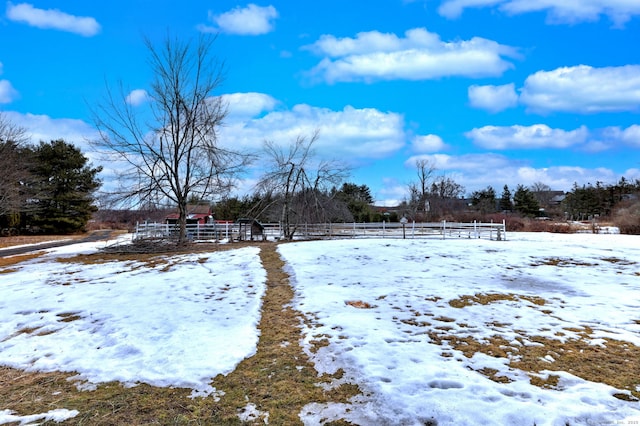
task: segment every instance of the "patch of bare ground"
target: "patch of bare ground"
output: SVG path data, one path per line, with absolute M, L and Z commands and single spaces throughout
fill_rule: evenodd
M 562 340 L 539 336 L 528 336 L 521 332 L 515 343 L 497 335 L 484 339 L 476 339 L 471 336 L 462 337 L 437 330 L 428 333 L 432 342 L 440 345 L 446 342 L 448 346 L 459 351 L 469 359 L 477 352 L 498 358 L 507 358 L 509 367 L 528 373 L 532 385 L 543 387 L 561 389 L 560 376 L 553 374 L 554 371 L 567 372 L 588 381 L 602 383 L 624 391 L 613 395 L 617 398 L 630 401 L 640 401 L 640 365 L 637 361 L 640 357 L 640 348 L 628 342 L 608 338 L 598 339 L 601 344 L 594 344 L 594 330 L 588 327 L 565 329 L 579 336 Z M 525 300 L 540 306 L 545 304 L 544 299 L 534 297 L 509 294 L 477 294 L 473 296 L 466 296 L 450 301 L 450 305 L 461 309 L 472 304 L 487 304 L 503 300 Z M 491 369 L 476 370 L 495 382 L 510 382 L 508 378 Z M 561 331 L 556 336 L 565 338 L 567 334 Z M 483 326 L 495 326 L 495 324 L 484 324 Z
M 36 258 L 42 256 L 45 252 L 36 252 L 22 255 L 18 255 L 7 257 L 0 257 L 0 274 L 5 273 L 9 273 L 17 270 L 17 265 L 22 262 Z
M 35 244 L 73 239 L 74 240 L 85 238 L 87 234 L 74 234 L 72 235 L 44 235 L 22 236 L 14 236 L 0 237 L 0 248 L 6 248 L 20 245 Z
M 259 326 L 260 336 L 256 354 L 240 363 L 231 374 L 214 377 L 211 384 L 218 390 L 217 394 L 202 398 L 190 398 L 191 390 L 179 388 L 160 388 L 142 384 L 129 389 L 118 383 L 101 384 L 93 391 L 79 391 L 71 378 L 75 373 L 50 373 L 28 372 L 0 366 L 0 409 L 9 409 L 20 415 L 36 414 L 59 408 L 80 411 L 77 416 L 64 422 L 64 424 L 83 425 L 145 424 L 202 425 L 226 425 L 257 424 L 292 425 L 301 424 L 298 414 L 304 406 L 312 402 L 323 403 L 329 402 L 346 403 L 361 390 L 355 385 L 346 383 L 335 385 L 343 373 L 339 370 L 335 375 L 319 377 L 313 365 L 300 346 L 302 314 L 291 307 L 293 292 L 274 243 L 259 243 L 261 260 L 267 272 L 267 289 L 262 302 L 262 315 Z M 98 253 L 94 255 L 78 256 L 74 260 L 93 263 L 126 259 L 130 255 Z M 238 415 L 249 404 L 253 404 L 257 413 L 252 419 L 241 421 Z M 72 321 L 78 318 L 74 312 L 60 315 L 60 321 Z M 238 244 L 216 245 L 217 250 L 238 248 Z M 319 339 L 316 343 L 318 347 L 326 344 L 326 339 Z M 21 330 L 20 333 L 37 333 L 39 330 Z M 343 421 L 335 421 L 332 425 L 350 424 Z
M 261 260 L 267 272 L 267 293 L 263 299 L 262 316 L 260 324 L 261 334 L 256 355 L 243 361 L 232 373 L 225 377 L 219 376 L 214 379 L 213 386 L 225 392 L 220 401 L 214 408 L 216 419 L 222 424 L 236 422 L 238 410 L 252 402 L 260 412 L 268 413 L 268 424 L 285 425 L 301 424 L 298 414 L 306 404 L 312 402 L 325 403 L 329 401 L 347 403 L 349 399 L 359 393 L 357 385 L 345 384 L 338 386 L 319 386 L 320 383 L 330 384 L 342 375 L 340 371 L 334 376 L 319 377 L 313 365 L 300 346 L 302 315 L 290 306 L 294 294 L 289 282 L 289 277 L 283 270 L 284 263 L 276 251 L 276 244 L 261 244 Z M 258 419 L 257 424 L 264 424 L 264 419 Z M 321 339 L 316 343 L 320 346 L 325 343 Z
M 462 308 L 476 304 L 486 305 L 497 302 L 504 301 L 513 301 L 524 300 L 539 306 L 543 306 L 546 302 L 543 298 L 535 296 L 523 295 L 518 295 L 507 293 L 478 293 L 474 295 L 465 295 L 449 301 L 449 305 L 455 308 Z

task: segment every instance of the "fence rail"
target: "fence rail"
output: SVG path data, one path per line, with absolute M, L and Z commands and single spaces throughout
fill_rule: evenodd
M 504 221 L 500 223 L 490 223 L 474 222 L 468 223 L 443 221 L 441 222 L 411 222 L 404 224 L 395 222 L 300 224 L 297 228 L 295 236 L 302 239 L 315 238 L 403 238 L 409 239 L 424 238 L 481 238 L 495 240 L 506 240 L 506 226 Z M 266 239 L 275 240 L 283 238 L 282 227 L 277 223 L 269 223 L 261 224 L 264 228 L 261 233 L 253 232 L 250 227 L 234 223 L 211 223 L 207 224 L 187 224 L 187 237 L 191 240 L 197 241 L 210 240 L 218 241 L 223 240 L 232 241 L 258 239 Z M 178 232 L 178 224 L 150 223 L 137 223 L 133 239 L 154 238 L 177 238 Z

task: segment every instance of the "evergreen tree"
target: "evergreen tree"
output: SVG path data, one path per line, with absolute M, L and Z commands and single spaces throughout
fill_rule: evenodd
M 41 142 L 39 146 L 32 148 L 32 180 L 29 185 L 31 196 L 29 203 L 30 218 L 29 222 L 47 233 L 71 233 L 83 230 L 91 216 L 97 209 L 94 205 L 93 192 L 101 185 L 96 175 L 101 171 L 101 167 L 93 168 L 87 165 L 88 160 L 79 149 L 63 140 L 57 140 L 50 143 Z
M 505 185 L 500 199 L 499 206 L 501 211 L 512 211 L 513 209 L 512 195 L 510 189 L 509 191 L 508 185 Z
M 345 203 L 349 211 L 352 215 L 355 222 L 370 222 L 373 212 L 372 205 L 374 200 L 370 192 L 370 188 L 366 185 L 359 185 L 352 183 L 343 183 L 342 187 L 339 190 L 335 191 L 335 199 Z
M 514 209 L 523 215 L 526 216 L 534 217 L 538 215 L 540 210 L 539 202 L 537 200 L 534 194 L 527 188 L 522 185 L 518 185 L 513 197 L 514 203 Z
M 474 191 L 472 194 L 472 205 L 476 207 L 480 212 L 484 214 L 488 213 L 492 213 L 496 211 L 496 194 L 494 188 L 488 186 L 487 188 L 479 191 Z

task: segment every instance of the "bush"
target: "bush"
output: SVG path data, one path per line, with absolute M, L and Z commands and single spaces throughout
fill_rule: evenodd
M 620 204 L 614 211 L 612 215 L 613 224 L 618 227 L 621 234 L 627 234 L 640 235 L 640 201 L 635 201 L 633 202 L 628 202 Z
M 528 220 L 525 227 L 525 231 L 530 232 L 539 232 L 562 233 L 574 233 L 577 229 L 568 223 L 564 222 L 547 221 L 537 220 L 533 220 Z

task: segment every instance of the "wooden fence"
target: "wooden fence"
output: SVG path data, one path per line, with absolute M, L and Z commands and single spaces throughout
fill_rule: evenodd
M 408 239 L 425 238 L 481 238 L 493 240 L 506 240 L 506 226 L 504 221 L 500 223 L 488 223 L 476 222 L 468 223 L 443 221 L 419 223 L 414 222 L 402 223 L 395 222 L 299 224 L 294 238 L 304 239 L 333 238 L 404 238 Z M 260 239 L 275 240 L 283 238 L 283 233 L 279 223 L 271 223 L 261 224 L 264 228 L 261 235 L 251 234 L 250 228 L 236 223 L 212 223 L 208 224 L 187 224 L 187 234 L 189 239 L 195 241 L 211 240 L 216 241 L 224 240 L 229 241 L 262 240 Z M 176 238 L 178 233 L 178 226 L 174 224 L 150 223 L 137 223 L 133 239 L 150 238 Z

